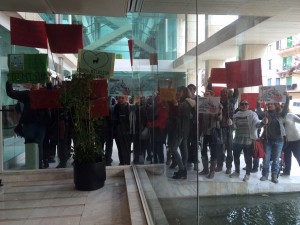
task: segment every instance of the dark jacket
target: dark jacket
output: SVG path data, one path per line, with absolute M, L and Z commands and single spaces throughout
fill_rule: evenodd
M 275 110 L 268 110 L 267 112 L 263 112 L 260 107 L 260 103 L 257 102 L 256 108 L 258 116 L 262 118 L 266 116 L 267 116 L 268 120 L 268 124 L 265 126 L 265 130 L 264 134 L 266 139 L 275 140 L 283 140 L 283 136 L 285 136 L 285 130 L 284 126 L 283 121 L 288 112 L 289 102 L 289 98 L 290 97 L 286 96 L 286 102 L 281 112 L 279 112 Z
M 30 102 L 30 91 L 19 91 L 13 90 L 12 85 L 12 84 L 7 81 L 6 84 L 6 92 L 9 97 L 17 100 L 23 103 L 25 105 L 24 106 L 20 120 L 20 123 L 25 124 L 36 124 L 41 126 L 45 126 L 49 123 L 50 119 L 49 111 L 46 109 L 42 109 L 34 110 L 36 109 L 31 109 Z
M 188 100 L 188 98 L 181 102 L 180 101 L 177 108 L 178 112 L 176 119 L 176 126 L 175 137 L 186 138 L 190 135 L 189 134 L 191 126 L 192 111 L 195 106 L 195 101 L 189 98 Z
M 223 106 L 222 113 L 223 116 L 221 122 L 221 127 L 228 127 L 227 121 L 228 119 L 232 119 L 235 112 L 235 105 L 237 102 L 239 94 L 239 92 L 237 88 L 235 88 L 232 96 L 227 98 L 228 99 L 221 99 L 220 101 Z

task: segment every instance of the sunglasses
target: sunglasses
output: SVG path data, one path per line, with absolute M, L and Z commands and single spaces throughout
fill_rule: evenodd
M 241 107 L 242 106 L 250 105 L 248 103 L 240 103 Z

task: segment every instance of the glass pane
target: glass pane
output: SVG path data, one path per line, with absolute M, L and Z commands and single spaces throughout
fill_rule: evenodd
M 292 113 L 299 114 L 300 96 L 297 84 L 299 77 L 299 23 L 298 12 L 288 17 L 289 21 L 285 21 L 282 12 L 294 13 L 293 4 L 270 4 L 266 10 L 266 1 L 259 1 L 242 3 L 238 6 L 226 8 L 231 5 L 220 3 L 214 8 L 195 0 L 188 3 L 191 8 L 200 10 L 188 11 L 182 10 L 181 14 L 173 14 L 150 12 L 129 13 L 124 17 L 120 18 L 85 15 L 63 15 L 39 14 L 47 23 L 82 24 L 85 49 L 112 53 L 116 54 L 113 79 L 108 80 L 109 86 L 109 96 L 108 100 L 110 115 L 101 119 L 98 129 L 101 141 L 106 151 L 105 159 L 107 166 L 132 165 L 138 176 L 144 198 L 154 224 L 212 224 L 236 222 L 251 223 L 243 218 L 244 208 L 240 207 L 245 201 L 249 207 L 255 201 L 248 198 L 231 198 L 219 196 L 251 193 L 247 182 L 260 179 L 262 172 L 258 170 L 264 166 L 265 171 L 269 163 L 263 164 L 263 159 L 251 161 L 252 140 L 257 138 L 256 134 L 262 135 L 267 126 L 249 131 L 246 116 L 236 119 L 245 106 L 249 114 L 256 110 L 257 94 L 262 86 L 269 86 L 274 90 L 281 86 L 287 90 L 292 99 Z M 0 27 L 2 133 L 3 143 L 3 159 L 4 169 L 26 169 L 26 149 L 23 138 L 16 136 L 14 130 L 18 123 L 17 101 L 7 97 L 5 87 L 8 71 L 6 63 L 8 53 L 40 53 L 37 49 L 10 45 L 10 33 L 5 27 Z M 48 144 L 48 158 L 51 169 L 57 167 L 72 167 L 72 124 L 66 111 L 51 110 L 51 115 L 55 122 L 54 126 L 49 129 L 55 133 L 46 133 Z M 281 149 L 274 159 L 272 182 L 276 183 L 275 171 L 279 173 L 283 168 Z M 72 78 L 69 71 L 77 71 L 73 68 L 60 68 L 65 81 Z M 222 78 L 225 72 L 226 80 L 214 80 L 214 69 L 218 69 L 217 78 Z M 216 204 L 221 206 L 231 204 L 228 209 L 215 209 Z M 56 69 L 62 63 L 52 62 L 49 67 Z M 259 60 L 259 66 L 251 67 L 253 60 Z M 282 130 L 275 123 L 273 131 Z M 260 78 L 253 85 L 253 78 Z M 262 190 L 255 187 L 254 193 Z M 237 63 L 230 70 L 232 63 Z M 265 116 L 261 114 L 259 121 Z M 271 170 L 266 174 L 271 175 Z

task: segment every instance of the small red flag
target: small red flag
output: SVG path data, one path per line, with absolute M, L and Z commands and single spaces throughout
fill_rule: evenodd
M 211 71 L 210 79 L 211 83 L 217 83 L 226 84 L 227 82 L 227 77 L 226 68 L 212 68 Z
M 158 57 L 157 53 L 149 53 L 149 57 L 150 65 L 158 65 Z
M 133 44 L 134 44 L 133 40 L 128 40 L 128 44 L 130 56 L 130 61 L 132 67 L 133 65 Z
M 227 87 L 230 88 L 238 88 L 256 86 L 262 85 L 262 78 L 261 59 L 259 58 L 257 59 L 249 60 L 245 60 L 225 63 L 227 75 Z
M 39 48 L 43 48 L 47 49 L 48 47 L 47 42 L 46 23 L 42 21 L 33 21 L 10 17 L 11 44 L 13 45 L 17 45 L 29 47 Z
M 76 25 L 78 24 L 73 25 L 65 24 L 46 24 L 46 27 L 48 38 L 50 49 L 53 53 L 78 53 L 78 49 L 83 49 L 83 38 L 82 25 Z

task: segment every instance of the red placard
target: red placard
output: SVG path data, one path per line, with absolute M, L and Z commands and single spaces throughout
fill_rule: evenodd
M 91 84 L 92 86 L 91 85 L 92 90 L 92 94 L 91 98 L 94 99 L 100 98 L 103 97 L 108 97 L 108 83 L 106 79 L 100 79 L 96 80 L 93 80 Z
M 99 99 L 92 100 L 92 105 L 90 110 L 91 114 L 91 118 L 97 118 L 101 116 L 108 116 L 109 114 L 108 102 L 107 98 L 97 98 Z
M 69 25 L 71 24 L 46 24 L 46 27 L 47 33 L 50 49 L 53 53 L 78 53 L 78 49 L 83 49 L 83 38 L 82 25 L 75 24 Z
M 210 79 L 211 83 L 219 83 L 226 84 L 227 82 L 227 75 L 226 68 L 212 68 L 211 71 Z
M 261 63 L 261 59 L 259 58 L 260 59 L 246 60 L 225 63 L 227 75 L 227 87 L 230 88 L 238 88 L 256 86 L 262 85 L 262 74 Z
M 42 90 L 34 90 L 30 91 L 30 104 L 32 109 L 36 109 L 55 108 L 60 108 L 61 106 L 59 99 L 61 93 L 61 89 L 53 89 L 49 90 L 45 89 L 40 89 Z
M 13 45 L 17 45 L 30 47 L 43 48 L 48 48 L 47 39 L 46 26 L 45 28 L 46 23 L 42 21 L 33 21 L 10 17 L 10 21 L 11 43 Z

